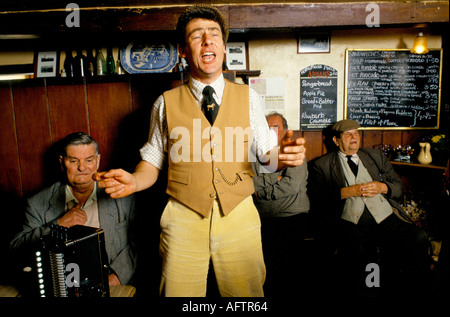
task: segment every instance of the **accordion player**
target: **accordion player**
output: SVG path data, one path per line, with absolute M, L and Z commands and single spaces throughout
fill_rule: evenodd
M 104 233 L 102 229 L 79 225 L 67 228 L 51 224 L 51 234 L 42 238 L 40 247 L 36 252 L 36 259 L 38 287 L 38 293 L 40 297 L 109 297 L 108 272 L 108 259 L 106 255 Z

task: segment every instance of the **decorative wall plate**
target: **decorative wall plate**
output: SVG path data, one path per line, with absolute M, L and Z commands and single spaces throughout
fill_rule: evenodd
M 178 57 L 178 52 L 176 46 L 168 42 L 162 43 L 133 42 L 125 48 L 121 49 L 121 53 L 120 58 L 123 69 L 131 74 L 156 73 L 169 72 L 176 64 Z

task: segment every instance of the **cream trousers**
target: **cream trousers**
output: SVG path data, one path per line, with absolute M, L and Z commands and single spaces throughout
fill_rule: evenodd
M 205 218 L 191 209 L 171 198 L 168 203 L 161 217 L 161 224 L 160 251 L 162 259 L 162 274 L 160 288 L 160 296 L 173 297 L 206 297 L 207 278 L 210 260 L 212 261 L 220 294 L 224 297 L 263 297 L 263 285 L 266 273 L 262 250 L 260 228 L 261 224 L 258 212 L 250 196 L 239 204 L 229 215 L 224 217 L 216 200 L 209 218 Z

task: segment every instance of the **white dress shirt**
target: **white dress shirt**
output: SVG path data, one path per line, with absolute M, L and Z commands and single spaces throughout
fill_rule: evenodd
M 96 228 L 100 228 L 98 211 L 96 183 L 95 182 L 93 191 L 84 205 L 79 208 L 86 212 L 87 217 L 87 221 L 85 222 L 85 226 L 88 226 Z M 66 198 L 65 203 L 66 212 L 76 206 L 79 202 L 75 197 L 72 192 L 69 186 L 66 184 L 65 195 Z

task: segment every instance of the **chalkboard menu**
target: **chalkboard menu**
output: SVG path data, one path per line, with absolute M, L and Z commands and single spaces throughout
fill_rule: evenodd
M 410 53 L 409 50 L 347 50 L 346 60 L 347 70 L 344 117 L 355 120 L 364 128 L 373 129 L 404 129 L 439 128 L 440 97 L 440 85 L 442 50 L 432 50 L 426 54 L 419 55 Z
M 300 73 L 300 130 L 318 130 L 323 129 L 336 121 L 337 113 L 337 70 L 329 66 L 317 64 L 304 68 Z

